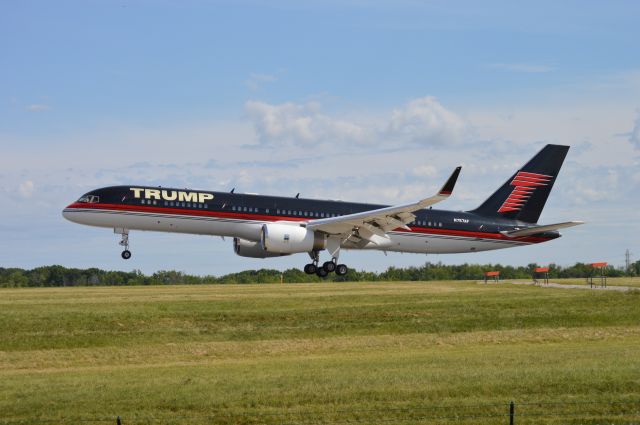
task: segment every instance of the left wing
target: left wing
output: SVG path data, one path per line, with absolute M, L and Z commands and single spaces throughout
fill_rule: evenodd
M 452 192 L 462 167 L 457 167 L 439 192 L 435 195 L 421 200 L 417 202 L 346 215 L 314 220 L 307 223 L 307 228 L 333 235 L 344 235 L 345 239 L 356 233 L 362 239 L 372 241 L 374 234 L 386 239 L 386 233 L 397 228 L 411 229 L 406 225 L 414 221 L 416 217 L 413 212 L 427 207 L 448 198 Z

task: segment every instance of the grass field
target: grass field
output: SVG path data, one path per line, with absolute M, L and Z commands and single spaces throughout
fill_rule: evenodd
M 626 286 L 640 289 L 640 277 L 617 277 L 613 278 L 609 277 L 607 280 L 607 286 Z M 561 284 L 582 285 L 589 286 L 585 278 L 566 278 L 564 279 L 550 279 L 552 282 Z M 600 281 L 596 278 L 594 278 L 594 284 L 599 286 Z
M 374 283 L 131 287 L 0 289 L 0 423 L 113 423 L 121 415 L 124 424 L 224 424 L 425 423 L 508 424 L 508 401 L 516 401 L 516 424 L 640 424 L 640 290 L 626 293 L 547 288 L 507 284 L 481 285 L 471 282 L 415 282 L 409 283 Z

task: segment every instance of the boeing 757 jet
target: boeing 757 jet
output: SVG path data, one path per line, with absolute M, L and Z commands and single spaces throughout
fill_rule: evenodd
M 267 258 L 307 252 L 312 261 L 304 266 L 304 272 L 324 277 L 333 272 L 341 276 L 348 272 L 347 266 L 338 262 L 341 249 L 361 249 L 418 253 L 459 253 L 484 251 L 546 242 L 560 237 L 558 229 L 578 225 L 582 221 L 574 221 L 543 225 L 536 224 L 570 147 L 559 145 L 547 145 L 501 186 L 477 208 L 463 212 L 432 209 L 432 205 L 449 198 L 462 168 L 457 167 L 442 187 L 435 195 L 410 203 L 392 206 L 334 201 L 234 193 L 128 185 L 101 188 L 88 192 L 63 210 L 63 217 L 75 223 L 112 229 L 121 236 L 122 259 L 130 259 L 129 232 L 133 230 L 183 233 L 232 237 L 236 255 L 253 258 Z M 330 259 L 320 265 L 320 254 L 327 251 Z

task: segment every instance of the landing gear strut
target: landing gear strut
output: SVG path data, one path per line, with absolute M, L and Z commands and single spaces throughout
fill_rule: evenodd
M 124 249 L 121 254 L 121 257 L 126 260 L 130 259 L 132 255 L 131 250 L 130 252 L 129 247 L 128 230 L 124 229 L 119 229 L 119 231 L 115 230 L 116 233 L 120 233 L 121 237 L 121 242 L 120 240 L 119 245 L 124 247 Z

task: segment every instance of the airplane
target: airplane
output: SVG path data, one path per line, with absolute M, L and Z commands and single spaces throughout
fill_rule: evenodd
M 126 260 L 132 255 L 129 249 L 129 234 L 131 230 L 167 232 L 231 237 L 236 255 L 252 258 L 277 257 L 307 252 L 312 261 L 304 266 L 305 273 L 326 277 L 331 271 L 341 276 L 348 272 L 348 267 L 338 262 L 341 250 L 360 249 L 415 253 L 469 253 L 543 243 L 560 237 L 559 229 L 580 225 L 582 220 L 543 225 L 537 223 L 570 146 L 548 144 L 542 149 L 478 207 L 468 211 L 452 211 L 432 209 L 433 205 L 446 199 L 451 195 L 461 170 L 458 166 L 439 191 L 434 195 L 415 202 L 392 206 L 324 200 L 285 197 L 235 193 L 235 188 L 229 192 L 219 192 L 131 185 L 106 187 L 90 191 L 65 208 L 61 214 L 68 220 L 85 225 L 109 228 L 121 236 L 122 258 Z M 331 258 L 320 266 L 320 254 L 325 250 Z

